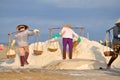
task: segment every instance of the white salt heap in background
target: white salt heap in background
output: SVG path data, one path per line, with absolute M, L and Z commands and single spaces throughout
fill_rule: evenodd
M 111 57 L 105 57 L 103 53 L 104 51 L 109 50 L 108 47 L 106 47 L 95 41 L 91 41 L 83 37 L 82 36 L 82 41 L 76 46 L 77 47 L 73 49 L 73 59 L 71 60 L 68 59 L 68 56 L 66 60 L 62 60 L 62 42 L 61 38 L 55 40 L 55 43 L 53 39 L 53 44 L 55 45 L 51 46 L 49 40 L 45 42 L 39 42 L 39 50 L 43 51 L 44 52 L 40 55 L 35 55 L 33 52 L 34 48 L 34 44 L 32 44 L 29 46 L 30 50 L 29 60 L 28 58 L 29 65 L 25 65 L 24 68 L 40 68 L 44 66 L 44 68 L 52 69 L 51 68 L 51 67 L 55 67 L 56 66 L 57 69 L 95 69 L 101 67 L 106 67 L 106 64 L 110 58 Z M 13 62 L 8 64 L 7 62 L 4 62 L 0 64 L 0 65 L 5 67 L 8 66 L 15 68 L 20 68 L 20 63 L 18 55 L 17 55 Z M 112 68 L 120 68 L 120 56 L 118 56 L 118 57 L 114 62 L 112 65 Z M 53 52 L 48 51 L 48 47 L 49 48 L 52 47 L 58 48 L 57 51 Z M 55 65 L 58 64 L 59 63 L 59 65 Z M 68 50 L 67 53 L 68 55 Z M 8 59 L 7 61 L 9 61 Z M 95 67 L 96 66 L 98 67 Z

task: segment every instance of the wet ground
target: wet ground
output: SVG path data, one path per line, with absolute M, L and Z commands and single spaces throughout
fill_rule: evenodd
M 30 68 L 30 69 L 28 68 L 24 69 L 26 68 L 15 69 L 7 68 L 0 66 L 0 80 L 120 80 L 120 69 L 108 70 L 103 69 L 101 70 L 96 70 L 98 69 L 94 70 L 93 69 L 91 70 L 58 70 L 56 69 L 57 70 L 52 69 L 54 70 L 46 69 L 37 69 L 33 68 L 35 69 Z M 3 52 L 0 52 L 0 61 L 4 61 L 6 59 L 5 52 L 1 51 Z
M 0 80 L 120 80 L 120 71 L 114 70 L 54 70 L 38 69 L 15 69 L 1 68 L 0 71 Z

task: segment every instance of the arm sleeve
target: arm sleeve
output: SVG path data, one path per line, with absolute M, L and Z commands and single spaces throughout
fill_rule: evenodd
M 75 33 L 72 29 L 73 37 L 74 35 L 77 39 L 79 37 L 77 33 Z
M 64 29 L 63 27 L 59 34 L 62 35 L 63 35 L 65 31 L 65 27 Z
M 111 28 L 106 31 L 109 31 L 113 29 L 114 27 Z
M 14 38 L 15 41 L 17 39 L 17 35 L 15 35 Z
M 35 34 L 34 31 L 32 31 L 28 30 L 27 32 L 29 36 L 31 36 Z

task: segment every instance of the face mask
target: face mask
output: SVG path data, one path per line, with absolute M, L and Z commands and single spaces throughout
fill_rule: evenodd
M 21 27 L 20 31 L 24 31 L 26 29 L 22 28 Z

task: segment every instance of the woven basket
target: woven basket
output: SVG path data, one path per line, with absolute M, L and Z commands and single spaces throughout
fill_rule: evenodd
M 52 49 L 54 48 L 48 48 L 48 51 L 53 52 L 57 51 L 57 48 Z
M 34 50 L 34 54 L 39 55 L 41 55 L 43 51 L 38 50 Z
M 73 48 L 74 48 L 80 43 L 78 41 L 74 41 L 73 44 Z
M 111 56 L 115 53 L 112 51 L 105 51 L 104 54 L 106 56 Z
M 17 57 L 16 56 L 16 54 L 11 54 L 13 55 L 7 55 L 8 60 L 9 59 Z

